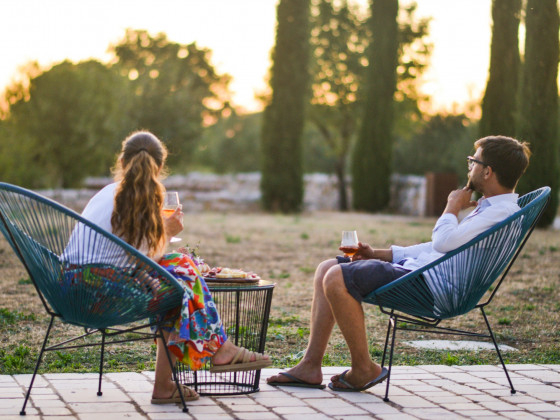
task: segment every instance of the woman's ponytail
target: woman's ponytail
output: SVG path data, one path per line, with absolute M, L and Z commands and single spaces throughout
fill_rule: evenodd
M 165 161 L 166 151 L 163 145 L 153 134 L 145 132 L 139 132 L 132 135 L 123 142 L 123 151 L 116 166 L 115 177 L 119 182 L 115 196 L 115 203 L 111 221 L 114 233 L 120 236 L 131 245 L 146 252 L 148 256 L 153 256 L 162 251 L 165 245 L 165 234 L 161 210 L 163 203 L 163 197 L 165 189 L 159 178 Z

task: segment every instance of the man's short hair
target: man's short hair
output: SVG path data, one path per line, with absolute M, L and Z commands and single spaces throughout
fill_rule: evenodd
M 531 153 L 528 142 L 520 142 L 514 138 L 503 136 L 488 136 L 475 141 L 475 150 L 481 147 L 482 151 L 481 156 L 485 164 L 491 167 L 497 177 L 498 182 L 504 187 L 514 189 L 518 181 L 525 171 L 528 166 Z

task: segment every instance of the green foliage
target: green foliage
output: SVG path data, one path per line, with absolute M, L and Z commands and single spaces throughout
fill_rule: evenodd
M 303 198 L 302 136 L 304 125 L 305 106 L 308 90 L 309 14 L 309 0 L 280 0 L 277 10 L 277 29 L 270 80 L 272 98 L 265 110 L 262 137 L 262 170 L 261 187 L 263 208 L 270 211 L 295 212 L 301 209 Z
M 78 185 L 85 176 L 106 174 L 120 145 L 120 139 L 129 125 L 125 117 L 128 104 L 126 80 L 96 61 L 91 60 L 76 64 L 65 61 L 34 77 L 30 76 L 27 92 L 22 86 L 13 88 L 6 93 L 8 101 L 11 105 L 0 142 L 3 159 L 13 162 L 0 170 L 3 179 L 30 187 L 69 187 Z
M 539 222 L 540 226 L 547 226 L 553 223 L 557 211 L 560 176 L 558 125 L 558 87 L 557 83 L 559 52 L 559 14 L 556 0 L 528 0 L 526 10 L 525 60 L 522 81 L 517 135 L 520 139 L 530 142 L 533 155 L 528 170 L 520 180 L 519 192 L 524 193 L 546 185 L 552 188 L 551 199 Z
M 492 5 L 492 14 L 493 22 L 489 77 L 482 103 L 482 115 L 479 125 L 479 131 L 480 137 L 499 134 L 511 136 L 515 136 L 515 120 L 517 105 L 518 82 L 520 65 L 518 33 L 521 10 L 521 0 L 493 0 Z
M 375 211 L 383 209 L 387 206 L 389 199 L 390 176 L 392 172 L 392 156 L 393 98 L 396 86 L 396 71 L 398 59 L 398 27 L 397 23 L 398 1 L 373 0 L 372 7 L 372 36 L 373 40 L 368 55 L 370 66 L 366 88 L 366 99 L 361 129 L 352 156 L 352 179 L 353 201 L 354 208 L 358 210 Z
M 466 161 L 466 156 L 472 154 L 473 144 L 477 129 L 476 125 L 471 124 L 469 119 L 463 114 L 454 115 L 436 114 L 423 122 L 415 133 L 407 138 L 403 137 L 398 137 L 394 147 L 394 167 L 409 174 L 423 175 L 427 172 L 453 172 L 461 179 L 466 179 L 467 168 Z
M 164 140 L 170 151 L 169 166 L 175 166 L 187 163 L 193 154 L 187 151 L 193 148 L 201 134 L 203 125 L 214 123 L 224 109 L 229 108 L 229 99 L 228 86 L 231 76 L 218 74 L 210 62 L 210 49 L 198 48 L 195 43 L 184 45 L 169 41 L 164 33 L 152 36 L 143 30 L 133 30 L 129 29 L 122 40 L 111 48 L 116 57 L 115 68 L 130 80 L 133 94 L 131 116 L 136 127 L 150 130 Z
M 372 30 L 367 14 L 358 7 L 346 2 L 336 2 L 332 0 L 317 0 L 314 5 L 311 21 L 312 69 L 313 80 L 312 85 L 313 96 L 309 113 L 309 120 L 321 136 L 331 161 L 330 166 L 325 172 L 334 172 L 338 178 L 340 202 L 338 207 L 342 210 L 347 210 L 349 205 L 346 193 L 346 180 L 348 155 L 360 124 L 365 92 L 363 88 L 368 71 L 369 62 L 364 52 L 369 48 L 372 37 Z M 419 113 L 417 105 L 416 79 L 424 69 L 432 46 L 425 41 L 428 31 L 428 20 L 415 18 L 415 3 L 402 10 L 398 33 L 398 79 L 399 122 L 404 127 L 410 127 L 409 120 L 417 119 Z
M 246 115 L 240 115 L 233 111 L 231 115 L 222 118 L 215 124 L 205 129 L 194 153 L 194 161 L 204 169 L 208 169 L 216 173 L 255 172 L 259 170 L 260 154 L 260 138 L 262 122 L 262 113 L 257 113 Z
M 66 60 L 44 71 L 36 65 L 29 65 L 22 76 L 23 82 L 14 84 L 6 89 L 2 103 L 9 105 L 0 116 L 0 178 L 4 181 L 32 188 L 59 187 L 77 187 L 86 176 L 107 175 L 125 136 L 136 129 L 150 129 L 165 141 L 170 151 L 169 163 L 173 167 L 182 169 L 189 163 L 204 126 L 214 123 L 223 112 L 229 112 L 228 75 L 217 75 L 210 62 L 210 50 L 197 48 L 195 44 L 183 45 L 171 42 L 162 34 L 153 37 L 144 31 L 128 30 L 123 40 L 111 48 L 115 56 L 112 67 L 92 60 L 74 64 Z

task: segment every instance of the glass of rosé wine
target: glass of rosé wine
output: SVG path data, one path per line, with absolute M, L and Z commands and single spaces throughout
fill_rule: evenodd
M 178 193 L 177 191 L 168 191 L 164 193 L 163 214 L 166 217 L 170 217 L 176 210 L 180 205 Z M 181 241 L 181 238 L 177 237 L 172 237 L 169 242 L 177 242 Z
M 343 251 L 346 256 L 351 258 L 358 250 L 358 240 L 357 231 L 342 231 L 342 237 L 340 249 Z

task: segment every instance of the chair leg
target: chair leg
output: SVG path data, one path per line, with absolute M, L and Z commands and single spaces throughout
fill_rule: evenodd
M 34 382 L 37 373 L 41 363 L 43 354 L 45 350 L 48 339 L 52 326 L 54 322 L 54 317 L 55 316 L 51 315 L 51 320 L 47 330 L 45 336 L 41 350 L 37 360 L 34 372 L 27 392 L 25 398 L 20 414 L 22 416 L 26 414 L 25 410 Z
M 105 334 L 105 330 L 101 330 L 102 337 L 101 348 L 100 358 L 99 377 L 98 391 L 97 394 L 98 396 L 102 396 L 103 394 L 101 390 L 102 382 L 103 369 L 104 359 L 104 354 L 105 340 L 106 336 Z
M 392 328 L 392 336 L 390 353 L 389 360 L 388 377 L 387 375 L 386 393 L 384 399 L 385 403 L 389 401 L 388 395 L 389 393 L 390 381 L 392 366 L 393 357 L 395 342 L 397 326 L 398 318 L 396 317 L 391 317 L 389 321 L 393 323 Z
M 390 334 L 391 330 L 392 323 L 392 319 L 390 316 L 388 323 L 386 338 L 384 348 L 382 359 L 381 366 L 384 367 L 385 363 L 386 356 L 389 339 Z
M 190 412 L 186 405 L 183 395 L 183 391 L 182 393 L 179 382 L 176 368 L 172 362 L 170 353 L 167 345 L 163 345 L 169 363 L 171 367 L 173 379 L 175 383 L 180 396 L 183 407 L 182 412 L 186 413 Z M 163 333 L 160 328 L 156 333 L 156 338 L 161 338 L 164 343 L 166 343 Z
M 500 351 L 498 345 L 496 341 L 489 322 L 486 315 L 483 307 L 480 307 L 483 316 L 485 321 L 491 338 L 495 347 L 498 356 L 503 368 L 508 381 L 510 386 L 510 390 L 511 394 L 515 394 L 517 390 L 515 390 L 504 362 Z

